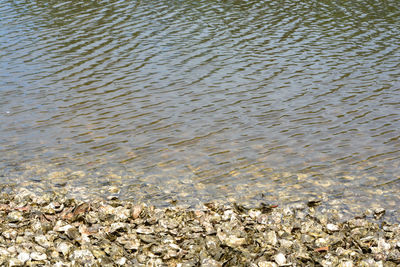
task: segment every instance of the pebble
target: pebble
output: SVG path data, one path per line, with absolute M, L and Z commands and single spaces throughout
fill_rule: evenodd
M 339 231 L 339 226 L 335 225 L 337 224 L 328 223 L 326 227 L 328 230 L 334 232 Z
M 107 196 L 107 200 L 116 200 L 120 197 L 119 196 L 114 194 L 114 195 Z
M 39 235 L 34 238 L 36 243 L 45 248 L 49 248 L 52 244 L 47 240 L 46 236 L 42 235 Z
M 65 242 L 61 242 L 57 247 L 57 251 L 60 252 L 65 256 L 67 256 L 70 252 L 73 246 L 72 244 Z
M 376 219 L 380 219 L 385 213 L 386 212 L 384 208 L 376 208 L 374 211 L 374 216 Z
M 31 256 L 30 258 L 30 253 L 25 252 L 21 252 L 20 254 L 19 252 L 18 259 L 19 260 L 23 263 L 24 263 L 29 260 L 30 260 Z
M 15 258 L 11 258 L 10 260 L 9 258 L 8 265 L 9 267 L 18 266 L 24 265 L 22 264 L 24 263 L 20 260 Z
M 249 213 L 250 218 L 255 219 L 257 218 L 262 214 L 261 211 L 257 210 L 251 210 Z
M 282 240 L 279 240 L 279 242 L 281 246 L 282 247 L 286 249 L 290 249 L 292 247 L 293 243 L 292 241 L 284 239 L 280 239 Z
M 136 231 L 137 233 L 142 234 L 152 234 L 154 232 L 152 228 L 145 226 L 141 226 L 137 228 Z
M 137 240 L 130 240 L 124 243 L 124 245 L 125 249 L 130 250 L 138 250 L 140 245 L 140 240 L 136 239 Z
M 279 266 L 284 266 L 286 263 L 286 258 L 284 254 L 282 253 L 277 253 L 279 254 L 275 255 L 275 261 L 278 265 Z
M 117 265 L 121 265 L 122 266 L 126 264 L 127 260 L 125 257 L 122 257 L 115 262 Z
M 118 194 L 120 192 L 120 188 L 116 186 L 110 186 L 108 189 L 109 192 L 114 194 Z
M 206 258 L 202 260 L 201 265 L 201 266 L 214 267 L 222 267 L 223 265 L 223 264 L 211 258 Z
M 234 235 L 230 235 L 225 241 L 226 244 L 231 247 L 238 247 L 244 245 L 246 243 L 246 239 L 245 238 L 241 238 L 237 237 Z
M 80 265 L 86 265 L 90 266 L 94 264 L 94 261 L 95 259 L 93 255 L 89 250 L 84 249 L 82 250 L 75 250 L 69 257 L 72 262 L 73 260 L 73 264 L 76 263 Z
M 346 261 L 339 264 L 339 267 L 353 267 L 353 263 L 350 259 L 349 261 Z
M 33 252 L 31 253 L 30 254 L 30 258 L 32 258 L 34 260 L 40 261 L 44 260 L 48 259 L 47 258 L 46 254 L 37 252 Z
M 142 213 L 143 207 L 140 205 L 135 205 L 132 209 L 131 214 L 131 216 L 133 219 L 137 219 L 140 215 L 141 211 Z
M 389 250 L 390 250 L 391 246 L 390 244 L 386 242 L 384 238 L 379 238 L 378 243 L 378 249 L 379 247 L 380 251 L 384 251 L 385 252 Z
M 275 262 L 267 261 L 261 261 L 258 263 L 258 267 L 276 267 L 278 266 Z
M 277 236 L 275 232 L 276 231 L 268 231 L 266 235 L 266 239 L 267 243 L 272 244 L 270 245 L 275 246 L 277 244 L 278 240 Z
M 3 232 L 2 235 L 4 237 L 8 239 L 14 240 L 15 238 L 16 240 L 17 234 L 18 234 L 16 230 L 7 230 Z
M 17 211 L 13 211 L 8 214 L 7 219 L 10 222 L 19 222 L 23 220 L 24 219 L 23 216 L 22 212 Z

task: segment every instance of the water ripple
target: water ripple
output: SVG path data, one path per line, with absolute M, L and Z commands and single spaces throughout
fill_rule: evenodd
M 191 185 L 194 198 L 205 200 L 233 195 L 253 201 L 260 200 L 260 194 L 274 200 L 277 191 L 281 200 L 295 201 L 320 194 L 337 198 L 352 198 L 342 193 L 345 187 L 359 195 L 391 204 L 387 197 L 395 194 L 399 185 L 397 177 L 400 153 L 400 91 L 399 2 L 394 0 L 348 1 L 211 1 L 53 1 L 49 3 L 19 0 L 1 2 L 0 11 L 0 153 L 4 155 L 0 167 L 10 180 L 26 180 L 44 174 L 24 174 L 10 167 L 24 162 L 30 166 L 46 165 L 49 173 L 67 165 L 70 171 L 83 170 L 94 179 L 70 180 L 71 186 L 82 183 L 96 190 L 99 184 L 109 183 L 100 173 L 115 172 L 125 177 L 120 186 L 127 189 L 139 183 L 155 201 L 165 200 L 169 194 L 151 192 L 152 187 L 175 184 Z M 370 197 L 378 188 L 388 193 Z M 124 198 L 136 194 L 126 189 Z M 183 201 L 191 202 L 190 197 L 182 197 Z

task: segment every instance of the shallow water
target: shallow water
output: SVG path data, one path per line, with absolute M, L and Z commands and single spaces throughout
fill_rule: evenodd
M 346 207 L 352 212 L 378 205 L 394 210 L 400 203 L 400 111 L 400 2 L 396 0 L 356 1 L 207 1 L 1 1 L 0 6 L 0 172 L 2 185 L 21 185 L 44 190 L 59 188 L 81 197 L 115 194 L 122 198 L 145 200 L 161 205 L 176 200 L 190 204 L 217 199 L 256 203 L 260 201 L 283 203 L 302 201 L 317 197 L 334 206 Z

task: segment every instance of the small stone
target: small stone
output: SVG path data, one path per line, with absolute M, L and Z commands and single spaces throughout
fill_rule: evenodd
M 338 226 L 334 224 L 328 223 L 326 227 L 329 231 L 334 232 L 339 231 L 339 226 Z
M 16 193 L 14 199 L 15 202 L 18 203 L 32 199 L 35 195 L 34 193 L 25 188 L 20 188 Z
M 291 207 L 293 210 L 300 211 L 306 209 L 306 204 L 301 202 L 302 203 L 295 203 L 291 205 Z
M 37 204 L 41 206 L 47 205 L 51 200 L 51 195 L 46 193 L 47 194 L 42 195 L 38 195 L 33 198 L 32 201 Z
M 280 266 L 282 266 L 286 264 L 286 258 L 284 254 L 282 253 L 278 253 L 274 258 L 276 263 Z
M 250 210 L 249 213 L 250 218 L 254 220 L 259 217 L 262 213 L 260 210 Z
M 137 219 L 140 215 L 140 213 L 141 213 L 143 209 L 142 205 L 137 205 L 133 207 L 131 213 L 131 215 L 133 219 Z
M 282 247 L 288 249 L 290 249 L 292 247 L 293 243 L 292 241 L 284 239 L 280 239 L 279 242 L 281 246 Z
M 10 256 L 10 252 L 4 248 L 0 247 L 0 256 L 3 257 L 9 257 Z
M 3 232 L 2 235 L 4 237 L 8 239 L 15 240 L 17 236 L 18 233 L 14 230 L 7 230 Z
M 111 196 L 107 196 L 107 200 L 118 200 L 119 197 L 116 195 L 109 195 Z
M 381 208 L 378 208 L 374 209 L 374 214 L 378 214 L 385 213 L 385 209 L 380 207 Z
M 378 253 L 374 254 L 374 259 L 377 261 L 385 261 L 387 260 L 387 256 L 383 253 Z
M 18 244 L 24 243 L 26 241 L 26 237 L 24 236 L 17 236 L 15 240 L 15 243 Z
M 36 243 L 45 248 L 49 248 L 51 245 L 51 244 L 46 237 L 47 236 L 42 235 L 39 235 L 34 238 Z
M 127 228 L 127 224 L 125 223 L 118 222 L 116 223 L 112 223 L 110 229 L 110 233 L 112 233 L 120 231 L 125 231 Z
M 233 215 L 234 217 L 235 215 L 235 214 L 233 210 L 231 209 L 227 209 L 229 210 L 225 210 L 223 216 L 222 214 L 222 219 L 223 221 L 227 221 L 231 219 Z M 250 216 L 251 218 L 251 210 L 249 214 Z
M 55 250 L 50 250 L 49 254 L 49 258 L 54 259 L 59 258 L 60 254 L 60 253 Z
M 17 247 L 15 246 L 9 246 L 7 249 L 8 252 L 12 254 L 15 254 L 17 251 Z
M 237 237 L 234 235 L 230 235 L 225 241 L 226 244 L 231 247 L 235 248 L 245 244 L 246 243 L 246 239 L 245 238 L 241 238 Z
M 317 206 L 321 204 L 321 200 L 319 199 L 312 199 L 308 201 L 307 204 L 308 207 L 313 207 Z
M 47 258 L 46 254 L 38 252 L 33 252 L 30 254 L 30 258 L 32 258 L 34 260 L 40 261 L 44 260 L 48 259 Z
M 318 247 L 323 247 L 328 245 L 328 240 L 324 238 L 319 238 L 315 241 L 315 245 Z
M 120 191 L 120 189 L 116 186 L 110 186 L 108 189 L 109 192 L 114 194 L 118 194 Z
M 51 203 L 46 206 L 42 208 L 42 211 L 47 214 L 55 214 L 56 212 L 54 208 L 54 204 L 52 203 Z
M 76 250 L 70 255 L 69 259 L 74 262 L 73 263 L 73 264 L 86 265 L 94 265 L 95 261 L 95 259 L 93 255 L 89 250 L 84 249 L 82 250 Z
M 53 230 L 57 232 L 65 232 L 69 229 L 74 227 L 71 225 L 63 225 L 63 222 L 61 221 L 57 221 L 55 226 L 54 226 Z
M 23 220 L 24 218 L 22 212 L 17 211 L 13 211 L 8 214 L 7 219 L 10 222 L 19 222 Z
M 364 212 L 364 215 L 367 216 L 371 216 L 375 213 L 370 209 L 366 209 Z
M 98 223 L 99 219 L 98 214 L 95 212 L 91 211 L 87 213 L 85 217 L 85 221 L 89 223 L 90 224 L 94 224 Z
M 61 242 L 57 247 L 57 251 L 62 253 L 65 256 L 67 256 L 71 250 L 73 246 L 72 244 L 65 242 Z
M 139 226 L 136 230 L 137 233 L 144 234 L 152 234 L 154 232 L 152 228 L 144 226 Z
M 38 221 L 34 221 L 36 222 L 32 223 L 32 227 L 31 225 L 33 231 L 36 232 L 40 232 L 42 229 L 42 224 Z
M 15 266 L 19 266 L 23 265 L 23 262 L 20 260 L 16 258 L 11 258 L 10 260 L 9 258 L 8 265 L 10 267 Z
M 221 267 L 223 266 L 222 263 L 219 262 L 211 258 L 206 258 L 202 260 L 201 265 L 201 266 L 214 267 Z
M 60 261 L 57 262 L 53 264 L 55 265 L 52 266 L 57 267 L 65 267 L 70 266 L 70 265 Z
M 275 246 L 276 245 L 278 241 L 277 236 L 275 232 L 276 231 L 269 231 L 266 235 L 266 239 L 267 243 L 273 246 Z
M 89 204 L 84 202 L 82 203 L 81 203 L 74 208 L 72 212 L 70 211 L 64 216 L 66 216 L 65 220 L 66 219 L 73 222 L 84 218 L 87 213 L 87 212 L 89 209 Z
M 258 263 L 258 267 L 275 267 L 279 266 L 274 262 L 266 261 L 261 261 L 259 262 Z
M 392 251 L 388 252 L 387 260 L 394 261 L 392 262 L 400 263 L 400 251 L 396 250 L 390 250 Z
M 385 210 L 381 211 L 383 212 L 375 212 L 374 214 L 374 218 L 378 220 L 381 218 L 382 218 L 383 215 L 385 215 Z
M 77 241 L 81 240 L 81 235 L 79 231 L 76 227 L 71 227 L 69 228 L 65 231 L 65 232 L 68 237 L 72 240 L 76 240 Z
M 384 238 L 379 238 L 378 243 L 378 248 L 380 248 L 380 251 L 386 251 L 390 250 L 391 246 L 390 244 L 386 242 Z
M 24 263 L 29 260 L 30 260 L 30 254 L 26 252 L 21 252 L 20 254 L 19 252 L 18 258 L 17 256 L 18 260 L 19 260 L 23 263 Z
M 140 240 L 136 239 L 137 240 L 131 240 L 127 241 L 124 245 L 124 248 L 128 250 L 138 250 L 140 245 Z
M 288 206 L 283 209 L 283 214 L 287 216 L 290 216 L 294 214 L 293 210 L 289 207 Z
M 343 262 L 338 265 L 340 267 L 353 267 L 353 262 L 351 260 Z
M 327 267 L 333 267 L 334 266 L 332 262 L 333 261 L 327 260 L 323 260 L 320 262 L 322 266 Z
M 366 259 L 362 260 L 360 266 L 367 267 L 372 266 L 376 266 L 376 263 L 374 259 L 370 258 L 368 259 Z
M 385 213 L 386 212 L 385 209 L 381 208 L 376 208 L 374 211 L 374 216 L 376 219 L 380 219 Z
M 114 214 L 119 221 L 126 221 L 130 216 L 130 210 L 124 207 L 120 206 L 114 209 Z
M 279 224 L 280 224 L 282 219 L 282 215 L 281 213 L 276 211 L 277 212 L 272 212 L 270 215 L 270 216 L 274 223 Z
M 126 264 L 127 260 L 125 257 L 121 257 L 121 258 L 114 262 L 118 265 L 122 265 L 121 266 Z

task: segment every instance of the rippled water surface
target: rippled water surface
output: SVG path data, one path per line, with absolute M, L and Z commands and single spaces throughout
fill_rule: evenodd
M 257 203 L 261 201 L 280 203 L 296 202 L 318 197 L 333 205 L 347 206 L 351 210 L 379 205 L 394 209 L 399 205 L 400 173 L 400 2 L 396 0 L 302 1 L 289 0 L 205 1 L 0 1 L 0 180 L 3 185 L 24 185 L 45 190 L 60 188 L 77 195 L 107 195 L 117 193 L 120 197 L 151 201 L 162 206 L 172 200 L 190 203 L 220 199 Z

